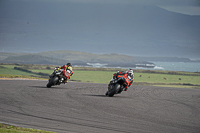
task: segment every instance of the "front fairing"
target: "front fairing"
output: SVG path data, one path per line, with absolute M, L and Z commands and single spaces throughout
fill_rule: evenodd
M 59 82 L 63 77 L 64 79 L 63 70 L 64 69 L 59 69 L 61 70 L 54 70 L 54 72 L 50 75 L 50 79 L 56 76 L 59 78 Z

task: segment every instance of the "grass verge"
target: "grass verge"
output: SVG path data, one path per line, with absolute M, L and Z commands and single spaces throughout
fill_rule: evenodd
M 170 87 L 177 87 L 196 88 L 200 88 L 200 73 L 184 72 L 175 71 L 147 70 L 141 70 L 135 69 L 134 72 L 135 76 L 133 77 L 135 78 L 133 84 L 138 85 L 151 85 Z M 0 77 L 13 78 L 20 78 L 39 79 L 43 79 L 47 80 L 49 75 L 53 72 L 55 66 L 40 65 L 16 64 L 0 64 Z M 118 71 L 123 71 L 126 69 L 110 68 L 101 68 L 81 67 L 73 67 L 74 73 L 70 80 L 73 81 L 78 82 L 97 83 L 101 83 L 108 84 L 114 73 Z
M 54 132 L 47 131 L 35 129 L 26 128 L 18 127 L 10 125 L 0 123 L 0 133 L 56 133 Z

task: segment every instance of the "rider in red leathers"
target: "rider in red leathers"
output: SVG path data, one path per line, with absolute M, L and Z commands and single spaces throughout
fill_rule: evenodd
M 59 65 L 58 69 L 63 69 L 63 71 L 65 78 L 64 83 L 67 83 L 68 82 L 68 78 L 69 80 L 71 75 L 72 77 L 73 73 L 72 67 L 71 63 L 67 63 L 66 65 L 60 66 Z M 68 75 L 69 72 L 70 75 Z
M 134 74 L 132 69 L 128 69 L 128 71 L 124 71 L 120 72 L 120 71 L 116 73 L 113 74 L 113 78 L 111 80 L 109 85 L 108 85 L 109 87 L 111 83 L 112 85 L 112 81 L 117 78 L 118 78 L 118 75 L 121 75 L 126 77 L 129 78 L 130 82 L 125 88 L 124 91 L 127 91 L 128 87 L 130 87 L 131 86 L 134 79 Z

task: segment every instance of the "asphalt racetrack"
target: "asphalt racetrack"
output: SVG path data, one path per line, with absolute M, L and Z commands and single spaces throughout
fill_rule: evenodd
M 57 132 L 60 133 L 200 133 L 200 89 L 169 88 L 148 86 L 137 86 L 133 84 L 129 89 L 129 90 L 113 97 L 106 97 L 105 93 L 107 89 L 107 84 L 82 83 L 70 82 L 64 85 L 56 86 L 50 88 L 46 88 L 47 81 L 33 80 L 0 80 L 0 123 L 9 124 L 22 127 L 38 129 Z

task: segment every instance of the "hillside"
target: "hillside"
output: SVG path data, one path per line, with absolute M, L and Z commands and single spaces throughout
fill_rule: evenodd
M 10 53 L 4 52 L 0 52 L 0 61 L 2 61 L 7 58 L 11 56 L 15 57 L 16 56 L 28 55 L 25 53 Z
M 16 56 L 11 56 L 3 60 L 8 63 L 15 63 L 30 64 L 46 64 L 51 65 L 62 64 L 63 62 L 67 62 L 66 60 L 51 58 L 43 56 L 42 56 L 35 54 L 30 54 L 26 55 Z
M 100 55 L 82 52 L 72 51 L 62 50 L 64 51 L 56 51 L 44 52 L 33 54 L 27 54 L 29 53 L 24 54 L 10 53 L 6 53 L 0 52 L 0 61 L 3 63 L 14 63 L 33 64 L 43 64 L 60 65 L 64 64 L 68 62 L 70 62 L 74 64 L 72 65 L 84 66 L 88 66 L 88 63 L 98 63 L 102 64 L 102 63 L 108 67 L 133 67 L 133 68 L 137 66 L 137 64 L 144 65 L 142 66 L 147 67 L 146 64 L 152 64 L 149 66 L 153 66 L 155 64 L 146 61 L 138 60 L 133 57 L 125 55 L 115 54 L 104 54 Z
M 138 60 L 131 56 L 123 55 L 114 53 L 110 54 L 93 54 L 84 52 L 80 52 L 74 51 L 62 50 L 64 51 L 59 51 L 43 52 L 42 52 L 38 54 L 44 56 L 48 57 L 64 59 L 69 59 L 73 61 L 74 62 L 88 62 L 95 63 L 99 62 L 104 63 L 113 63 L 118 62 L 127 63 L 125 62 L 134 63 L 145 63 L 145 62 Z
M 199 60 L 192 60 L 188 58 L 184 58 L 174 57 L 135 57 L 136 59 L 145 61 L 156 62 L 200 62 Z

